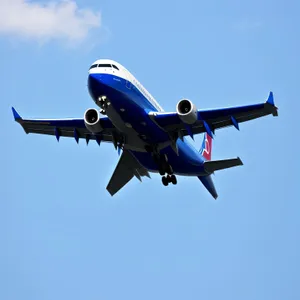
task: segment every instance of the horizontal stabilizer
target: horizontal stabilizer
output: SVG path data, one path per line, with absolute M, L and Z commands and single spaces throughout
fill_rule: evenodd
M 218 160 L 210 161 L 206 161 L 204 164 L 204 168 L 206 172 L 210 174 L 214 172 L 215 171 L 221 170 L 237 166 L 244 165 L 239 157 L 238 158 L 230 159 Z
M 108 192 L 113 196 L 115 194 L 127 184 L 134 176 L 142 181 L 141 177 L 146 176 L 150 178 L 150 176 L 148 172 L 136 159 L 129 151 L 125 150 L 124 149 L 116 168 L 113 174 L 107 187 Z
M 217 193 L 212 179 L 210 175 L 206 175 L 208 176 L 198 176 L 199 179 L 208 191 L 214 198 L 216 200 L 218 198 L 218 194 Z

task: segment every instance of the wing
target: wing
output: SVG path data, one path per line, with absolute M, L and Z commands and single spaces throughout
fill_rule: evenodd
M 141 182 L 141 177 L 146 176 L 150 178 L 150 176 L 147 170 L 141 165 L 140 164 L 130 152 L 126 150 L 124 150 L 122 154 L 115 170 L 113 174 L 107 187 L 108 192 L 113 196 L 116 193 L 128 183 L 134 176 L 137 177 Z
M 197 134 L 206 132 L 211 136 L 216 129 L 223 128 L 229 126 L 233 126 L 239 129 L 239 123 L 245 122 L 271 114 L 274 116 L 278 115 L 277 108 L 274 104 L 273 95 L 271 91 L 268 100 L 264 103 L 235 107 L 204 110 L 198 110 L 198 120 L 192 125 L 185 125 L 180 119 L 177 113 L 150 113 L 150 115 L 155 122 L 162 128 L 169 133 L 176 132 L 181 136 Z
M 100 134 L 92 134 L 86 127 L 83 119 L 39 119 L 22 119 L 15 109 L 12 107 L 13 114 L 16 122 L 18 122 L 23 128 L 26 133 L 34 133 L 39 134 L 54 135 L 59 141 L 60 136 L 67 137 L 74 137 L 77 143 L 81 137 L 82 138 L 86 139 L 87 144 L 91 140 L 96 140 L 99 145 L 101 141 L 112 142 L 115 144 L 115 138 L 117 133 L 116 129 L 108 118 L 100 118 L 101 125 L 103 129 Z

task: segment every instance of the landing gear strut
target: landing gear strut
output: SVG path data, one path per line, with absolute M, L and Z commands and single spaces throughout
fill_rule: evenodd
M 177 184 L 177 179 L 175 175 L 173 174 L 173 170 L 172 166 L 168 163 L 168 160 L 167 155 L 163 154 L 160 155 L 160 156 L 155 159 L 158 165 L 159 174 L 162 176 L 162 182 L 164 186 L 168 186 L 169 183 L 171 183 L 175 185 Z M 164 175 L 167 174 L 166 176 Z
M 160 175 L 165 175 L 166 173 L 170 175 L 173 174 L 173 170 L 171 166 L 168 162 L 168 159 L 166 155 L 164 154 L 161 154 L 157 160 L 158 167 Z

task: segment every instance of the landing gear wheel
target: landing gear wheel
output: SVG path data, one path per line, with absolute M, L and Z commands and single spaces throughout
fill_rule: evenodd
M 103 109 L 99 112 L 103 115 L 106 115 L 106 111 Z
M 166 176 L 162 177 L 162 182 L 164 186 L 168 186 L 169 182 L 169 181 L 168 177 L 164 177 Z
M 171 181 L 173 185 L 176 185 L 177 183 L 177 179 L 175 175 L 174 174 L 169 177 L 170 183 Z

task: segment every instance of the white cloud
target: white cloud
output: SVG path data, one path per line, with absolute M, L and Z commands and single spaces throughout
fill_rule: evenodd
M 48 1 L 43 4 L 26 0 L 0 0 L 0 34 L 5 34 L 11 36 L 16 36 L 34 39 L 41 41 L 46 41 L 52 39 L 61 39 L 71 41 L 82 41 L 87 37 L 91 29 L 98 28 L 101 26 L 101 16 L 99 12 L 95 12 L 89 9 L 80 9 L 74 0 L 69 0 Z

